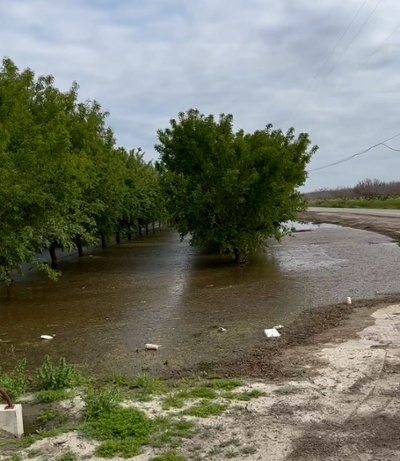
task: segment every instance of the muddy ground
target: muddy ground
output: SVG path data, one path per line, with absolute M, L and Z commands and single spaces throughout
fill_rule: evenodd
M 251 353 L 246 353 L 238 360 L 208 364 L 207 370 L 185 370 L 184 374 L 199 374 L 209 378 L 216 375 L 245 378 L 243 390 L 261 390 L 264 396 L 247 402 L 237 402 L 222 416 L 208 418 L 198 422 L 202 430 L 193 438 L 186 440 L 178 451 L 187 460 L 223 460 L 232 458 L 267 461 L 394 461 L 400 460 L 400 312 L 399 295 L 379 301 L 360 301 L 351 305 L 343 304 L 304 313 L 295 323 L 284 328 L 281 339 L 261 341 Z M 79 433 L 73 432 L 42 440 L 20 454 L 20 459 L 58 459 L 65 453 L 72 451 L 78 459 L 101 459 L 95 456 L 96 443 L 82 438 Z M 142 410 L 158 414 L 162 411 L 159 401 L 142 403 Z M 149 461 L 158 453 L 150 448 L 134 460 Z

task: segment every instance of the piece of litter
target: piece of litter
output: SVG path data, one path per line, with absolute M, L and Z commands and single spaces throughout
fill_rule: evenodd
M 347 302 L 346 300 L 347 304 L 351 305 L 349 304 L 353 304 L 352 303 L 351 297 L 347 297 Z
M 273 329 L 280 330 L 284 328 L 284 326 L 282 325 L 277 325 L 273 327 L 275 328 Z
M 217 331 L 220 332 L 226 332 L 227 330 L 225 328 L 221 327 L 219 327 Z
M 40 338 L 43 339 L 48 340 L 53 339 L 53 336 L 47 335 L 41 335 Z
M 146 349 L 149 350 L 158 350 L 159 346 L 159 345 L 147 343 L 145 346 Z
M 264 331 L 264 335 L 268 338 L 279 338 L 281 336 L 277 329 L 273 328 L 271 329 L 265 329 Z

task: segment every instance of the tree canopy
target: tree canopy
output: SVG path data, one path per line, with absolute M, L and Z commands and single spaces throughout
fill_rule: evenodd
M 129 235 L 140 225 L 146 225 L 161 218 L 164 212 L 158 173 L 152 164 L 144 161 L 142 151 L 133 149 L 129 152 L 117 147 L 112 129 L 106 125 L 107 114 L 97 101 L 79 102 L 78 97 L 79 86 L 74 82 L 68 91 L 63 92 L 56 88 L 52 75 L 36 77 L 31 69 L 20 71 L 11 59 L 6 58 L 0 68 L 0 276 L 10 283 L 12 271 L 21 270 L 23 263 L 32 263 L 43 269 L 51 276 L 57 275 L 49 266 L 35 256 L 49 248 L 56 269 L 55 249 L 58 245 L 69 251 L 76 245 L 81 252 L 82 245 L 95 243 L 101 234 L 104 239 L 124 231 Z
M 182 237 L 189 235 L 192 245 L 208 245 L 217 252 L 234 254 L 237 261 L 242 261 L 247 253 L 251 252 L 263 245 L 268 237 L 280 238 L 287 230 L 285 223 L 296 219 L 297 213 L 305 204 L 297 188 L 304 184 L 307 176 L 306 167 L 317 147 L 310 147 L 309 134 L 301 133 L 296 138 L 292 127 L 285 134 L 269 125 L 252 133 L 245 133 L 242 129 L 234 133 L 232 116 L 222 114 L 217 121 L 212 115 L 205 116 L 197 110 L 192 109 L 170 121 L 170 127 L 158 131 L 158 143 L 155 147 L 160 155 L 159 168 L 163 175 L 163 188 L 168 209 Z

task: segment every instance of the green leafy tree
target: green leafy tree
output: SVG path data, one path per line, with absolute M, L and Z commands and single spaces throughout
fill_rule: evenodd
M 237 262 L 243 262 L 246 254 L 264 245 L 268 237 L 280 238 L 288 229 L 285 223 L 296 218 L 297 212 L 305 205 L 297 189 L 306 181 L 306 167 L 317 147 L 310 148 L 309 136 L 303 132 L 296 138 L 292 128 L 285 133 L 279 130 L 273 130 L 271 124 L 262 130 L 247 134 L 242 130 L 234 132 L 232 115 L 221 115 L 217 122 L 212 115 L 206 116 L 193 109 L 185 113 L 180 113 L 177 119 L 170 120 L 170 128 L 158 131 L 159 144 L 155 146 L 160 155 L 158 167 L 163 174 L 163 185 L 168 209 L 182 237 L 189 235 L 192 245 L 207 245 L 217 252 L 233 254 Z

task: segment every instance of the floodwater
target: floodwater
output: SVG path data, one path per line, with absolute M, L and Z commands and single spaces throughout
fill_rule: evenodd
M 245 267 L 232 266 L 226 257 L 209 256 L 183 242 L 175 232 L 166 230 L 102 250 L 95 250 L 83 258 L 71 257 L 61 260 L 62 277 L 55 283 L 47 280 L 43 274 L 31 273 L 12 287 L 10 300 L 6 296 L 6 288 L 0 288 L 0 365 L 6 368 L 16 359 L 26 357 L 30 368 L 38 365 L 46 354 L 56 358 L 65 356 L 69 362 L 85 364 L 96 373 L 124 373 L 132 376 L 142 371 L 157 372 L 205 363 L 249 349 L 263 336 L 263 329 L 292 321 L 302 310 L 344 301 L 348 295 L 354 298 L 371 298 L 399 291 L 400 265 L 400 248 L 386 237 L 373 233 L 327 225 L 301 228 L 312 231 L 297 233 L 284 239 L 282 243 L 271 242 L 268 250 L 253 256 Z M 160 344 L 159 351 L 144 351 L 145 343 Z M 54 339 L 45 342 L 39 338 L 43 334 L 55 335 Z M 226 332 L 217 332 L 220 326 L 226 328 Z

